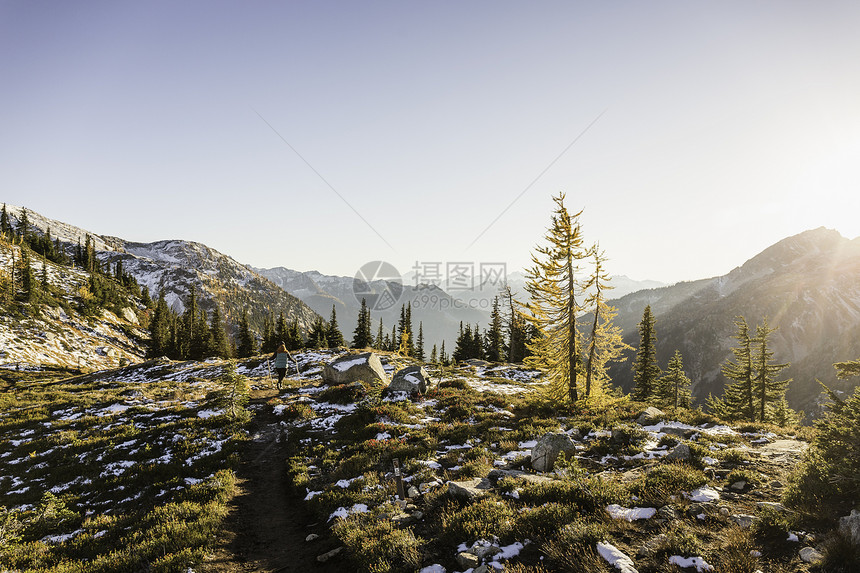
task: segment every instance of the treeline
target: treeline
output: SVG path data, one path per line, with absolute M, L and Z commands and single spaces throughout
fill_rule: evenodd
M 255 356 L 261 353 L 272 353 L 282 342 L 290 350 L 337 347 L 343 345 L 343 336 L 337 325 L 336 311 L 333 305 L 330 321 L 318 318 L 311 328 L 307 338 L 303 337 L 298 320 L 287 321 L 283 313 L 276 318 L 270 313 L 264 318 L 262 332 L 260 336 L 250 328 L 247 311 L 243 311 L 234 335 L 230 335 L 219 305 L 214 302 L 211 312 L 207 312 L 202 305 L 193 285 L 184 304 L 185 310 L 180 314 L 168 306 L 163 289 L 159 294 L 149 323 L 150 339 L 149 357 L 165 356 L 177 360 L 200 360 L 210 357 L 230 358 Z
M 11 249 L 12 261 L 8 268 L 0 271 L 0 302 L 7 308 L 14 302 L 36 305 L 41 304 L 64 307 L 67 311 L 72 309 L 68 301 L 67 293 L 49 280 L 47 262 L 57 266 L 81 268 L 89 272 L 88 282 L 78 289 L 75 309 L 85 316 L 95 316 L 105 309 L 118 313 L 129 304 L 129 297 L 140 297 L 146 305 L 151 302 L 148 291 L 140 287 L 132 276 L 123 270 L 121 260 L 112 267 L 109 262 L 102 263 L 98 260 L 91 238 L 87 235 L 85 245 L 78 244 L 69 254 L 57 238 L 52 238 L 50 228 L 43 233 L 32 230 L 26 208 L 22 211 L 20 219 L 15 226 L 4 204 L 0 212 L 0 238 L 11 247 L 20 247 Z M 41 270 L 33 272 L 34 260 L 41 260 Z
M 423 323 L 419 322 L 417 335 L 414 334 L 411 310 L 411 305 L 402 305 L 398 323 L 392 326 L 390 333 L 384 327 L 382 318 L 379 319 L 375 337 L 373 333 L 373 320 L 364 298 L 362 298 L 356 329 L 354 331 L 351 347 L 356 348 L 368 348 L 399 353 L 403 356 L 413 357 L 421 361 L 426 360 L 423 329 Z M 435 356 L 437 352 L 435 345 L 431 357 Z

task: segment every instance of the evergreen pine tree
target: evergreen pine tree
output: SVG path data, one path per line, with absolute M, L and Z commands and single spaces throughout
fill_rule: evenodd
M 308 335 L 308 341 L 306 345 L 309 348 L 328 348 L 329 344 L 325 334 L 328 332 L 328 328 L 322 318 L 323 317 L 317 317 L 312 326 L 309 334 Z
M 430 358 L 430 364 L 434 364 L 438 363 L 438 355 L 437 348 L 436 344 L 434 344 L 431 351 Z
M 272 353 L 277 347 L 277 343 L 275 342 L 274 325 L 274 320 L 271 312 L 267 312 L 263 321 L 263 329 L 261 353 L 266 354 Z
M 507 324 L 508 340 L 506 347 L 506 353 L 507 361 L 511 363 L 517 363 L 522 362 L 526 355 L 526 323 L 520 312 L 514 299 L 512 291 L 509 285 L 505 285 L 503 291 L 503 295 L 507 301 L 507 307 L 508 311 L 506 320 Z
M 654 394 L 662 406 L 677 407 L 689 408 L 691 404 L 691 394 L 690 390 L 691 382 L 683 370 L 683 359 L 680 351 L 676 350 L 673 357 L 670 360 L 666 372 L 659 380 L 656 386 Z
M 352 344 L 353 348 L 366 348 L 370 347 L 372 343 L 371 322 L 370 312 L 366 304 L 366 300 L 362 298 L 361 308 L 359 312 L 358 321 L 354 334 Z
M 36 281 L 31 266 L 28 250 L 26 247 L 22 247 L 21 252 L 20 264 L 21 290 L 21 300 L 26 303 L 34 302 L 36 298 Z
M 250 329 L 247 314 L 247 310 L 243 309 L 242 315 L 240 321 L 238 333 L 238 344 L 236 352 L 238 357 L 243 358 L 253 356 L 256 354 L 256 341 Z
M 0 212 L 0 234 L 4 235 L 7 239 L 11 240 L 12 234 L 12 228 L 6 207 L 6 204 L 4 203 Z
M 196 287 L 192 283 L 185 306 L 185 310 L 181 319 L 181 324 L 178 334 L 178 353 L 181 359 L 199 359 L 200 357 L 197 351 L 202 349 L 195 348 L 195 343 L 201 338 L 197 330 L 199 323 L 198 317 L 200 312 L 196 292 Z
M 732 382 L 726 385 L 722 399 L 711 396 L 708 400 L 709 409 L 719 417 L 729 420 L 744 419 L 754 422 L 756 412 L 753 388 L 753 370 L 752 339 L 749 334 L 749 328 L 744 317 L 739 315 L 734 322 L 738 330 L 734 337 L 738 342 L 738 346 L 732 349 L 735 361 L 728 361 L 722 365 L 722 374 Z
M 578 382 L 582 369 L 579 334 L 576 319 L 582 308 L 578 299 L 582 289 L 578 277 L 580 261 L 590 255 L 590 250 L 585 247 L 579 220 L 580 212 L 571 216 L 564 205 L 564 193 L 553 198 L 557 206 L 552 217 L 552 223 L 546 234 L 547 246 L 538 247 L 532 257 L 533 267 L 527 271 L 526 289 L 531 296 L 530 302 L 525 305 L 530 312 L 525 318 L 541 333 L 526 346 L 531 353 L 525 360 L 526 365 L 544 371 L 549 383 L 549 393 L 555 400 L 578 401 Z
M 446 353 L 445 346 L 445 341 L 443 340 L 440 347 L 439 360 L 439 362 L 443 365 L 448 365 L 449 363 L 448 357 Z
M 455 349 L 452 356 L 453 360 L 458 362 L 472 358 L 472 350 L 474 345 L 472 332 L 470 324 L 463 325 L 461 321 L 460 328 L 460 333 L 456 341 Z
M 387 350 L 387 346 L 385 342 L 383 327 L 382 317 L 380 317 L 379 322 L 377 333 L 373 346 L 376 350 Z
M 199 310 L 195 320 L 195 325 L 193 331 L 193 335 L 190 342 L 189 358 L 193 360 L 201 360 L 205 358 L 212 345 L 211 338 L 211 334 L 208 323 L 206 311 L 201 307 Z
M 27 210 L 23 208 L 21 217 L 19 221 L 18 228 L 18 234 L 22 245 L 29 245 L 30 235 L 29 230 L 30 224 Z
M 766 316 L 762 325 L 757 325 L 754 343 L 754 350 L 753 365 L 756 373 L 752 381 L 752 389 L 758 402 L 758 420 L 762 422 L 769 420 L 769 407 L 773 407 L 784 400 L 786 389 L 791 380 L 775 380 L 779 372 L 788 367 L 789 363 L 781 364 L 772 363 L 773 352 L 769 347 L 769 337 L 777 328 L 769 328 Z
M 335 305 L 333 303 L 332 308 L 331 315 L 326 334 L 327 343 L 329 348 L 334 348 L 342 346 L 345 344 L 343 335 L 339 329 L 337 321 Z
M 170 337 L 170 322 L 169 317 L 170 311 L 167 306 L 164 295 L 164 291 L 161 290 L 152 315 L 149 325 L 150 336 L 149 357 L 159 357 L 168 355 L 171 344 Z
M 297 350 L 303 347 L 304 343 L 299 324 L 297 319 L 293 319 L 288 326 L 286 345 L 288 350 Z
M 40 284 L 41 282 L 41 288 L 43 292 L 47 293 L 49 288 L 49 284 L 46 266 L 46 264 L 43 260 L 42 264 Z
M 474 328 L 471 346 L 469 352 L 471 358 L 480 359 L 484 359 L 484 346 L 486 331 L 482 334 L 477 323 L 476 323 Z
M 415 347 L 414 355 L 419 361 L 424 362 L 425 360 L 424 342 L 423 327 L 423 322 L 419 322 L 419 328 L 417 340 Z
M 223 358 L 230 358 L 230 347 L 219 307 L 217 302 L 213 308 L 209 330 L 209 342 L 208 355 Z
M 657 364 L 656 351 L 656 332 L 655 325 L 656 321 L 652 314 L 650 305 L 646 305 L 642 319 L 639 325 L 640 342 L 633 368 L 634 376 L 633 398 L 640 401 L 646 401 L 650 399 L 655 390 L 661 371 Z
M 388 339 L 389 343 L 387 349 L 388 351 L 395 352 L 399 349 L 399 339 L 397 335 L 396 329 L 396 325 L 393 325 L 391 333 Z
M 283 312 L 280 311 L 276 324 L 275 323 L 273 346 L 272 353 L 282 343 L 286 344 L 288 326 Z
M 487 333 L 485 353 L 486 359 L 491 362 L 500 362 L 504 361 L 504 339 L 502 319 L 498 296 L 494 297 L 489 326 Z

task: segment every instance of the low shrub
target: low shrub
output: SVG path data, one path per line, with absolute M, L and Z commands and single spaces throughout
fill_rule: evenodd
M 451 543 L 456 544 L 464 542 L 470 544 L 479 539 L 490 539 L 494 536 L 503 539 L 508 537 L 512 531 L 516 517 L 515 513 L 507 503 L 488 498 L 484 498 L 464 507 L 453 503 L 447 505 L 442 511 L 440 519 L 441 523 L 442 536 Z
M 514 528 L 518 537 L 540 542 L 548 540 L 556 535 L 566 526 L 574 521 L 580 513 L 577 507 L 573 505 L 558 503 L 546 503 L 540 506 L 526 508 L 518 514 Z
M 420 548 L 424 541 L 415 537 L 409 529 L 396 529 L 388 519 L 379 519 L 375 516 L 367 514 L 355 514 L 343 519 L 338 519 L 332 529 L 333 533 L 343 544 L 357 572 L 378 573 L 386 572 L 397 573 L 410 573 L 415 571 L 421 566 L 421 555 Z
M 659 505 L 665 504 L 671 496 L 678 495 L 683 491 L 689 492 L 707 483 L 707 479 L 701 470 L 682 463 L 668 463 L 657 466 L 631 485 L 631 491 L 641 498 L 643 503 Z

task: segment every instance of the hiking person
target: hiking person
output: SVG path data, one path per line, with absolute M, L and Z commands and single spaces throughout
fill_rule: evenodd
M 282 381 L 286 374 L 288 362 L 292 357 L 286 348 L 285 343 L 281 342 L 273 356 L 274 366 L 278 377 L 277 382 L 277 389 L 280 390 Z

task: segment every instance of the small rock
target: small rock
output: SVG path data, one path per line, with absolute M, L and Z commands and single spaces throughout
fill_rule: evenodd
M 666 455 L 663 459 L 667 461 L 688 461 L 691 459 L 692 455 L 691 451 L 688 445 L 682 443 L 675 447 L 670 453 Z
M 412 513 L 412 517 L 417 521 L 423 519 L 424 515 L 422 511 L 418 510 Z
M 742 491 L 746 488 L 747 484 L 747 482 L 742 480 L 732 483 L 730 487 L 734 490 L 737 491 Z
M 643 558 L 651 556 L 655 554 L 657 550 L 668 538 L 666 534 L 659 534 L 644 543 L 637 552 L 637 557 Z M 665 507 L 660 509 L 668 509 L 674 513 L 672 509 L 667 506 L 663 506 Z
M 698 504 L 691 504 L 686 511 L 687 515 L 690 517 L 695 517 L 699 515 L 704 513 L 704 509 L 702 505 Z
M 769 509 L 774 511 L 783 512 L 789 511 L 783 504 L 775 502 L 756 502 L 756 506 L 760 509 Z
M 814 564 L 822 560 L 824 556 L 818 551 L 814 548 L 810 547 L 806 547 L 800 550 L 800 558 L 806 563 Z
M 470 552 L 465 551 L 457 554 L 455 559 L 459 567 L 466 569 L 472 569 L 476 568 L 480 564 L 480 560 L 477 556 Z
M 407 496 L 410 498 L 415 498 L 419 497 L 420 493 L 418 489 L 414 486 L 410 486 L 407 491 Z
M 769 483 L 771 488 L 776 489 L 780 489 L 784 488 L 784 484 L 778 480 L 774 480 Z
M 724 517 L 728 517 L 730 515 L 730 511 L 729 508 L 724 506 L 725 507 L 720 507 L 719 510 L 720 515 Z
M 305 540 L 306 542 L 310 542 L 314 541 L 320 537 L 318 534 L 312 533 L 307 536 Z
M 677 513 L 672 507 L 668 506 L 664 506 L 659 508 L 657 512 L 658 517 L 670 521 L 678 519 Z
M 468 551 L 473 554 L 479 559 L 483 559 L 487 556 L 495 555 L 501 552 L 501 549 L 490 542 L 485 540 L 477 540 Z
M 730 519 L 742 528 L 747 528 L 751 527 L 754 522 L 758 521 L 759 518 L 755 516 L 743 514 L 739 514 L 737 515 L 732 515 Z
M 332 550 L 317 557 L 317 562 L 324 563 L 330 560 L 340 554 L 343 548 L 344 547 L 339 547 Z

